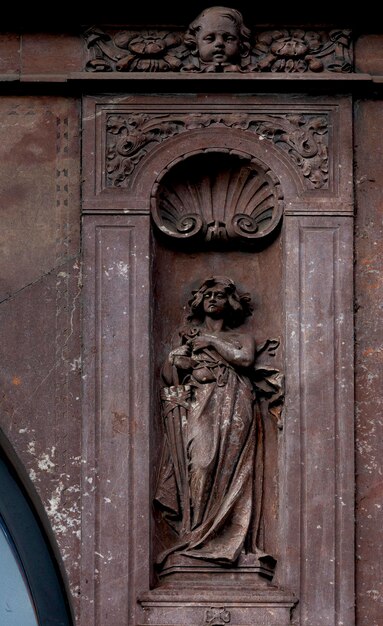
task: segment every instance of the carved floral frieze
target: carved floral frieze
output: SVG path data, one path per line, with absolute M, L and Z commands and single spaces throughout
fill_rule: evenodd
M 132 113 L 128 114 L 111 114 L 107 116 L 106 125 L 106 187 L 126 187 L 129 183 L 129 177 L 134 171 L 138 163 L 160 143 L 187 131 L 198 129 L 219 127 L 237 129 L 255 134 L 265 141 L 271 143 L 291 160 L 303 179 L 307 189 L 328 189 L 328 115 L 286 113 L 282 114 L 267 114 L 251 115 L 244 113 L 210 114 L 199 113 L 191 114 L 167 114 Z
M 327 72 L 350 73 L 353 68 L 351 31 L 347 29 L 317 30 L 308 30 L 297 28 L 256 31 L 249 39 L 248 49 L 239 58 L 237 63 L 220 64 L 216 63 L 201 63 L 198 55 L 187 45 L 188 39 L 183 31 L 155 30 L 124 30 L 106 32 L 99 28 L 93 27 L 84 32 L 89 55 L 85 68 L 87 72 L 191 72 L 195 73 L 214 72 L 264 73 L 269 72 L 296 73 L 313 72 L 318 73 Z

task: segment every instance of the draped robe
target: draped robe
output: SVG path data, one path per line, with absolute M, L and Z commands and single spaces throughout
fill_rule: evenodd
M 260 484 L 262 469 L 260 460 L 262 440 L 261 420 L 256 409 L 254 387 L 246 369 L 236 369 L 212 349 L 205 349 L 193 354 L 193 368 L 186 377 L 187 384 L 168 388 L 163 405 L 163 415 L 166 423 L 163 459 L 155 500 L 179 536 L 174 544 L 159 555 L 157 561 L 162 564 L 168 555 L 176 553 L 191 557 L 205 559 L 224 564 L 234 564 L 246 544 L 255 551 L 254 545 L 260 509 L 260 496 L 255 487 Z

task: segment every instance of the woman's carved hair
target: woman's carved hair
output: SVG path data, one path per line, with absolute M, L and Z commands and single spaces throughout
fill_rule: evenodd
M 232 328 L 240 326 L 245 320 L 245 318 L 252 314 L 252 307 L 249 294 L 239 294 L 236 285 L 230 278 L 223 276 L 214 276 L 206 279 L 201 285 L 198 290 L 192 292 L 193 297 L 189 301 L 190 313 L 187 318 L 188 321 L 202 322 L 205 317 L 205 313 L 203 305 L 204 295 L 207 290 L 217 285 L 222 285 L 228 299 L 228 304 L 225 316 L 225 324 Z
M 201 12 L 198 16 L 189 26 L 185 34 L 184 39 L 185 44 L 190 48 L 193 54 L 198 53 L 196 35 L 201 29 L 203 25 L 203 21 L 204 17 L 211 13 L 215 13 L 220 16 L 228 18 L 235 24 L 238 29 L 240 44 L 240 56 L 244 57 L 248 56 L 250 49 L 250 40 L 251 32 L 249 28 L 245 26 L 242 15 L 238 10 L 231 8 L 218 6 L 214 6 L 208 8 Z

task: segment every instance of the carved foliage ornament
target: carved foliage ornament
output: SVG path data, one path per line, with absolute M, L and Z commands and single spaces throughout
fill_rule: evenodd
M 96 72 L 195 72 L 199 73 L 234 72 L 352 72 L 351 34 L 349 30 L 306 30 L 298 28 L 263 31 L 252 34 L 243 21 L 241 13 L 235 9 L 223 7 L 210 7 L 202 12 L 189 26 L 185 32 L 162 30 L 125 30 L 108 33 L 93 27 L 84 32 L 91 59 L 86 63 L 86 70 Z
M 238 129 L 254 133 L 267 142 L 271 142 L 288 156 L 302 176 L 308 189 L 328 189 L 328 114 L 316 115 L 312 114 L 250 115 L 244 113 L 219 115 L 199 113 L 194 114 L 164 115 L 140 113 L 132 113 L 124 115 L 108 115 L 106 123 L 106 187 L 126 187 L 129 183 L 129 178 L 138 163 L 160 143 L 179 134 L 190 130 L 219 127 Z

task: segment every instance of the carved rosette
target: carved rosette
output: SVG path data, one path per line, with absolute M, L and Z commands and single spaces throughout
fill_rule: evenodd
M 152 193 L 152 215 L 155 223 L 162 233 L 172 238 L 181 239 L 202 239 L 206 242 L 237 240 L 255 242 L 265 238 L 277 228 L 282 217 L 283 209 L 282 195 L 279 182 L 271 170 L 265 171 L 253 160 L 227 154 L 210 152 L 187 158 L 175 166 L 155 184 Z
M 190 130 L 221 127 L 237 129 L 256 134 L 264 140 L 271 143 L 286 154 L 302 177 L 307 189 L 328 189 L 328 114 L 260 114 L 255 116 L 244 113 L 230 113 L 222 115 L 200 113 L 190 114 L 166 114 L 132 113 L 124 115 L 108 115 L 106 123 L 106 187 L 127 187 L 131 175 L 140 161 L 160 143 Z

